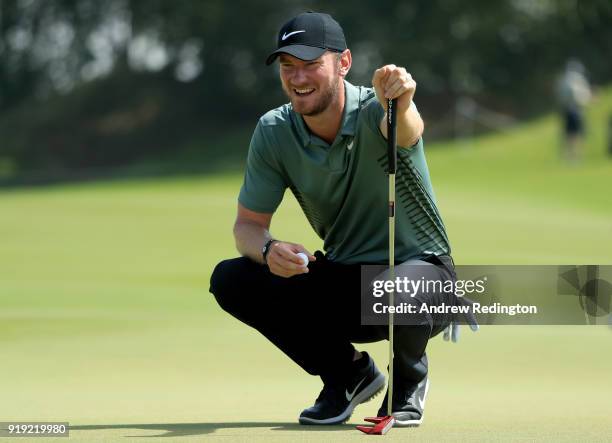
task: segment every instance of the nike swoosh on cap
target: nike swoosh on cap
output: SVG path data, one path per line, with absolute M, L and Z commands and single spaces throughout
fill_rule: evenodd
M 345 392 L 345 394 L 347 401 L 351 401 L 354 396 L 356 392 L 359 387 L 367 377 L 366 375 L 359 383 L 358 383 L 352 392 L 353 393 L 349 393 L 347 389 Z
M 300 33 L 306 32 L 306 30 L 297 30 L 299 31 L 295 31 L 288 33 L 283 33 L 282 37 L 281 35 L 281 40 L 283 41 L 290 37 L 291 36 L 295 34 Z

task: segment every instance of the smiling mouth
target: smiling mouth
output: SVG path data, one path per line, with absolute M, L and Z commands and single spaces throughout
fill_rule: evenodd
M 303 97 L 307 96 L 311 94 L 315 91 L 315 88 L 307 88 L 301 89 L 293 88 L 294 93 L 298 96 Z

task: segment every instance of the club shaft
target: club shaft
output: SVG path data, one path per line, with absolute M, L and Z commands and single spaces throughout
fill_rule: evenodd
M 389 224 L 389 279 L 395 281 L 394 264 L 395 223 L 395 218 L 394 214 L 395 210 L 395 174 L 389 174 L 389 205 L 390 209 Z M 394 342 L 394 316 L 391 310 L 389 310 L 389 329 L 388 333 L 389 337 L 389 373 L 388 390 L 387 415 L 391 415 L 392 411 L 392 402 L 394 366 L 393 363 L 394 354 L 393 350 Z M 394 291 L 392 290 L 389 294 L 389 306 L 394 306 Z
M 397 166 L 397 141 L 396 124 L 397 120 L 396 111 L 396 107 L 397 99 L 389 99 L 387 109 L 387 132 L 389 175 L 389 273 L 389 277 L 393 282 L 395 279 L 394 269 L 395 261 L 395 177 Z M 391 308 L 389 311 L 389 375 L 388 390 L 387 415 L 392 415 L 394 359 L 394 316 Z M 389 306 L 394 306 L 394 291 L 389 292 Z

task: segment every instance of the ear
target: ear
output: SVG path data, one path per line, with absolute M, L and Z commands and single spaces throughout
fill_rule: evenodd
M 352 57 L 351 53 L 349 49 L 346 49 L 341 55 L 339 62 L 339 73 L 342 77 L 346 77 L 352 65 Z

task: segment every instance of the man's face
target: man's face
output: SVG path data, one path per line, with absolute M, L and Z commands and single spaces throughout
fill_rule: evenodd
M 339 82 L 341 78 L 339 71 L 339 61 L 336 53 L 326 52 L 316 60 L 304 61 L 287 54 L 280 54 L 280 76 L 283 89 L 292 104 L 294 111 L 306 116 L 314 116 L 324 111 L 334 101 L 338 94 Z

